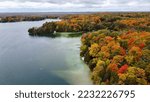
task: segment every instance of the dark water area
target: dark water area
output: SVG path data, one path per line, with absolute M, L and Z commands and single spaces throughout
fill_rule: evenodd
M 39 26 L 41 26 L 44 22 L 51 21 L 58 21 L 49 19 L 48 20 L 30 22 L 26 22 L 4 23 L 0 23 L 0 84 L 3 85 L 69 85 L 88 84 L 92 84 L 89 73 L 90 73 L 89 69 L 88 68 L 80 58 L 80 37 L 69 37 L 61 36 L 53 38 L 49 37 L 33 37 L 28 35 L 28 29 L 32 27 Z

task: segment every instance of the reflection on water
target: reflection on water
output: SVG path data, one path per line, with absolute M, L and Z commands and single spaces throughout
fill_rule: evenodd
M 54 34 L 50 34 L 36 35 L 29 35 L 32 37 L 47 37 L 54 38 L 58 37 L 56 38 L 61 37 L 70 38 L 77 37 L 81 37 L 82 33 L 80 31 L 79 33 L 75 32 L 69 32 L 71 33 L 65 32 L 58 32 Z
M 68 37 L 68 35 L 51 38 L 52 37 L 33 37 L 29 36 L 27 31 L 30 27 L 37 26 L 41 26 L 44 22 L 49 21 L 53 21 L 51 20 L 47 20 L 43 21 L 29 22 L 7 23 L 1 23 L 0 26 L 0 84 L 40 84 L 38 85 L 46 84 L 51 85 L 55 84 L 59 85 L 74 84 L 91 84 L 91 81 L 89 75 L 89 70 L 85 64 L 80 60 L 79 52 L 81 51 L 79 50 L 80 44 L 80 37 Z

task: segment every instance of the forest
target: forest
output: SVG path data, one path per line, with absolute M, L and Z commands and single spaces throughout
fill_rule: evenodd
M 44 24 L 38 28 L 34 27 L 28 30 L 30 35 L 50 35 L 50 36 L 54 35 L 54 32 L 82 32 L 80 52 L 80 55 L 84 61 L 89 67 L 91 71 L 91 78 L 94 84 L 99 85 L 145 85 L 150 84 L 150 13 L 146 12 L 144 13 L 140 12 L 136 12 L 130 13 L 126 12 L 122 13 L 101 13 L 89 14 L 69 15 L 63 16 L 61 21 L 55 22 L 48 22 Z

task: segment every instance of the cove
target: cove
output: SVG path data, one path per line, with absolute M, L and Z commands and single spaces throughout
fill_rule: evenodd
M 6 23 L 0 23 L 0 84 L 3 85 L 80 85 L 84 84 L 85 85 L 92 84 L 91 80 L 90 79 L 90 71 L 87 65 L 81 60 L 80 55 L 80 37 L 69 37 L 61 36 L 53 38 L 51 37 L 41 37 L 35 36 L 37 37 L 29 36 L 28 33 L 28 29 L 32 27 L 38 27 L 42 25 L 43 23 L 51 21 L 57 21 L 57 19 L 45 19 L 47 20 L 39 21 L 28 21 L 24 22 Z

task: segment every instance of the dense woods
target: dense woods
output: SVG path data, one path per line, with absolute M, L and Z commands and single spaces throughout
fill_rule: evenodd
M 150 84 L 150 13 L 95 13 L 97 14 L 74 15 L 68 15 L 63 17 L 61 21 L 55 22 L 48 22 L 42 25 L 41 27 L 37 28 L 34 27 L 28 30 L 30 35 L 52 35 L 56 32 L 82 32 L 83 34 L 81 38 L 82 45 L 81 46 L 81 52 L 80 54 L 91 70 L 91 76 L 94 84 L 102 84 L 129 85 L 142 84 L 147 85 L 145 84 Z
M 143 31 L 149 31 L 149 25 L 150 27 L 149 20 L 150 22 L 150 17 L 149 13 L 98 13 L 94 14 L 89 14 L 67 15 L 60 18 L 63 20 L 56 22 L 48 22 L 44 24 L 40 27 L 38 28 L 34 27 L 30 29 L 29 30 L 29 34 L 32 35 L 53 35 L 54 32 L 87 32 L 96 31 L 102 29 L 106 29 L 116 31 L 132 29 L 135 29 Z M 137 21 L 136 23 L 134 22 Z
M 59 32 L 85 32 L 92 31 L 100 29 L 99 27 L 101 26 L 99 25 L 101 22 L 100 17 L 95 15 L 71 15 L 69 16 L 68 14 L 67 18 L 65 15 L 62 19 L 62 21 L 54 22 L 48 22 L 44 24 L 40 27 L 38 28 L 34 27 L 30 29 L 29 30 L 29 34 L 32 35 L 45 35 L 50 34 L 48 35 L 53 35 L 54 31 Z
M 150 80 L 150 33 L 145 31 L 139 32 L 135 31 L 119 32 L 111 32 L 107 30 L 99 30 L 101 31 L 91 32 L 93 33 L 84 34 L 81 39 L 82 43 L 81 50 L 81 56 L 84 57 L 84 61 L 88 64 L 92 72 L 92 77 L 94 84 L 145 84 L 149 84 Z
M 138 84 L 143 85 L 150 84 L 150 31 L 150 20 L 149 15 L 145 14 L 147 15 L 139 14 L 137 17 L 137 14 L 132 14 L 128 15 L 128 17 L 125 13 L 124 15 L 120 16 L 121 18 L 117 17 L 118 20 L 116 20 L 111 25 L 110 23 L 107 29 L 101 30 L 84 34 L 83 35 L 81 39 L 82 44 L 81 49 L 81 56 L 84 57 L 84 61 L 88 64 L 92 72 L 91 76 L 94 84 L 106 84 L 113 85 L 111 84 L 120 85 L 136 85 Z M 113 16 L 112 19 L 114 18 Z

